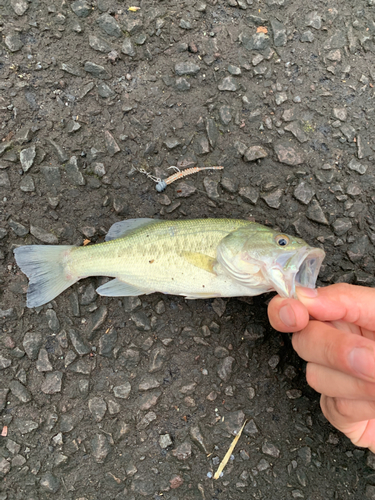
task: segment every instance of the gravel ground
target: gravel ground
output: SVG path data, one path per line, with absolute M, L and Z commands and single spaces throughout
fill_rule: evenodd
M 0 431 L 0 500 L 136 500 L 144 498 L 172 500 L 283 499 L 375 499 L 375 456 L 354 446 L 322 417 L 318 395 L 305 384 L 304 365 L 291 348 L 290 336 L 272 331 L 265 312 L 271 294 L 249 299 L 188 300 L 159 294 L 125 299 L 98 297 L 94 289 L 106 280 L 87 278 L 45 306 L 31 310 L 25 308 L 26 279 L 15 264 L 12 251 L 16 245 L 42 243 L 77 244 L 102 241 L 112 223 L 130 217 L 158 217 L 165 219 L 208 217 L 249 218 L 302 237 L 315 246 L 324 246 L 327 255 L 318 284 L 345 282 L 374 286 L 375 225 L 374 104 L 375 1 L 221 0 L 135 0 L 129 3 L 117 0 L 0 0 L 0 174 L 1 244 Z M 161 179 L 171 174 L 172 164 L 181 167 L 223 165 L 225 170 L 200 172 L 157 192 L 153 180 L 139 172 L 140 168 Z M 211 478 L 245 419 L 246 427 L 220 480 Z

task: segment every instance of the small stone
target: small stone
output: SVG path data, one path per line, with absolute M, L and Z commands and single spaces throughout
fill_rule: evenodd
M 315 193 L 311 186 L 305 181 L 300 181 L 300 182 L 294 191 L 294 196 L 297 200 L 306 205 L 308 205 L 315 194 Z
M 350 124 L 346 123 L 345 124 L 341 126 L 340 130 L 350 143 L 352 143 L 353 142 L 356 135 L 356 131 Z
M 15 420 L 15 430 L 21 433 L 22 434 L 27 434 L 31 432 L 39 427 L 38 423 L 34 422 L 35 421 L 19 418 Z
M 237 84 L 235 80 L 232 76 L 227 76 L 229 77 L 225 77 L 218 86 L 218 89 L 221 91 L 229 91 L 233 92 L 237 90 L 238 88 Z
M 253 436 L 259 432 L 257 427 L 253 419 L 252 419 L 245 425 L 244 430 L 244 434 L 249 436 Z
M 93 397 L 93 398 L 89 400 L 88 404 L 89 410 L 93 417 L 96 422 L 100 422 L 104 417 L 107 410 L 107 405 L 104 399 L 100 397 Z
M 297 389 L 293 389 L 286 391 L 286 394 L 288 398 L 293 400 L 295 399 L 300 399 L 298 398 L 302 397 L 302 391 L 301 391 Z
M 107 13 L 103 14 L 97 18 L 97 23 L 102 30 L 110 36 L 118 38 L 122 35 L 122 32 L 120 27 L 115 18 Z
M 138 45 L 143 45 L 145 42 L 147 38 L 147 35 L 144 33 L 139 33 L 141 34 L 137 34 L 133 39 L 135 44 Z
M 14 380 L 9 383 L 9 387 L 13 395 L 17 397 L 22 403 L 26 403 L 30 401 L 32 399 L 31 394 L 27 388 L 17 380 Z
M 99 342 L 99 354 L 106 357 L 111 357 L 118 338 L 117 332 L 114 328 L 110 328 L 110 330 L 100 337 Z
M 95 64 L 95 63 L 88 61 L 84 64 L 84 70 L 88 73 L 89 73 L 94 77 L 105 80 L 111 78 L 111 76 L 103 66 Z
M 360 262 L 365 256 L 367 253 L 369 245 L 369 239 L 367 235 L 364 235 L 359 238 L 353 245 L 351 245 L 347 251 L 347 254 L 350 260 L 354 263 Z
M 206 131 L 209 142 L 212 148 L 215 148 L 219 134 L 214 120 L 210 118 L 207 118 L 206 123 Z
M 29 359 L 34 360 L 36 360 L 41 346 L 43 341 L 42 335 L 40 333 L 32 332 L 27 332 L 24 337 L 23 340 L 23 347 Z
M 151 351 L 151 352 L 149 356 L 149 360 L 150 360 L 148 372 L 153 373 L 158 371 L 163 367 L 163 363 L 166 358 L 167 352 L 163 347 L 158 347 Z
M 297 121 L 293 121 L 284 127 L 284 130 L 289 131 L 295 136 L 300 143 L 304 143 L 304 142 L 308 141 L 309 137 L 308 136 L 303 129 L 302 125 Z
M 179 460 L 186 460 L 190 458 L 192 452 L 191 448 L 191 444 L 187 442 L 184 442 L 175 449 L 172 452 L 173 456 L 174 456 Z
M 6 36 L 5 37 L 4 41 L 7 48 L 12 52 L 16 52 L 20 50 L 23 46 L 24 45 L 19 35 L 17 34 L 10 34 Z
M 79 170 L 78 165 L 78 160 L 76 156 L 72 156 L 69 160 L 69 162 L 65 164 L 65 168 L 68 178 L 68 179 L 72 184 L 77 186 L 81 186 L 86 184 L 86 182 L 82 174 Z
M 11 0 L 11 5 L 15 13 L 19 16 L 21 16 L 26 12 L 28 8 L 28 4 L 26 0 Z
M 319 16 L 317 11 L 313 11 L 308 14 L 307 15 L 305 19 L 305 26 L 310 26 L 317 30 L 319 30 L 321 28 L 322 20 L 321 22 L 321 17 Z
M 72 329 L 71 328 L 68 332 L 69 336 L 74 348 L 79 355 L 82 356 L 87 354 L 91 352 L 91 347 L 87 342 L 83 340 L 81 336 L 76 330 Z
M 313 33 L 309 30 L 306 31 L 301 34 L 301 36 L 300 41 L 304 43 L 304 42 L 308 42 L 311 43 L 314 41 L 314 37 Z
M 160 386 L 160 382 L 159 382 L 154 378 L 149 376 L 145 378 L 144 378 L 142 382 L 139 385 L 138 390 L 141 391 L 145 391 L 156 388 Z
M 91 5 L 87 2 L 84 0 L 77 0 L 72 3 L 71 6 L 72 11 L 79 17 L 83 18 L 88 17 L 92 10 Z
M 209 454 L 209 451 L 207 446 L 203 435 L 199 426 L 195 425 L 190 428 L 190 436 L 193 442 L 207 455 Z
M 113 390 L 115 397 L 122 399 L 126 399 L 129 397 L 131 390 L 131 386 L 129 382 L 125 382 L 124 384 L 114 387 Z
M 278 92 L 280 93 L 276 93 L 275 97 L 275 101 L 278 106 L 282 104 L 286 101 L 288 100 L 288 96 L 287 96 L 286 92 Z
M 90 34 L 89 37 L 89 43 L 90 47 L 97 51 L 104 53 L 109 53 L 112 49 L 111 45 L 107 43 L 107 41 L 99 37 Z
M 276 144 L 274 148 L 280 162 L 288 165 L 295 166 L 303 163 L 303 159 L 302 154 L 297 151 L 291 145 L 287 144 Z
M 367 165 L 364 165 L 359 162 L 355 159 L 354 158 L 349 162 L 348 166 L 350 170 L 355 171 L 362 175 L 366 173 L 367 169 Z
M 50 233 L 39 227 L 32 225 L 30 225 L 30 233 L 36 238 L 44 243 L 50 244 L 54 244 L 54 245 L 58 244 L 58 240 L 56 236 L 54 234 Z
M 153 421 L 157 419 L 157 417 L 155 413 L 151 411 L 146 414 L 137 425 L 137 430 L 143 430 L 147 428 L 150 424 Z
M 133 57 L 136 55 L 136 51 L 133 44 L 130 39 L 131 38 L 125 38 L 125 39 L 122 45 L 121 50 L 122 53 L 131 57 Z
M 226 105 L 222 105 L 219 109 L 219 114 L 221 122 L 225 125 L 227 125 L 231 122 L 232 118 L 231 113 L 232 112 L 231 107 Z
M 183 478 L 179 475 L 175 475 L 170 479 L 169 484 L 170 482 L 170 488 L 172 489 L 176 489 L 180 487 L 184 482 Z
M 139 406 L 140 410 L 148 410 L 152 407 L 156 405 L 161 393 L 160 391 L 156 391 L 152 393 L 147 392 L 141 396 L 139 400 Z
M 134 323 L 137 328 L 144 331 L 149 331 L 151 328 L 150 320 L 146 314 L 142 311 L 138 311 L 131 314 L 131 319 Z
M 187 79 L 182 77 L 180 77 L 176 79 L 175 86 L 178 91 L 185 91 L 189 90 L 191 86 Z
M 141 30 L 143 25 L 141 19 L 136 17 L 130 16 L 123 19 L 123 26 L 124 30 L 130 34 L 133 34 L 140 31 Z
M 97 87 L 99 96 L 100 96 L 103 98 L 108 98 L 113 97 L 117 94 L 105 83 L 104 82 L 100 82 Z
M 52 309 L 48 309 L 46 312 L 46 316 L 48 323 L 48 327 L 54 332 L 58 332 L 60 329 L 60 324 L 55 311 Z
M 260 146 L 252 146 L 248 148 L 244 154 L 244 160 L 250 162 L 259 159 L 267 157 L 268 155 L 267 151 L 262 147 Z
M 175 64 L 175 72 L 178 76 L 189 75 L 196 75 L 200 70 L 200 66 L 192 62 L 180 62 Z
M 282 198 L 284 193 L 283 189 L 278 189 L 266 195 L 263 195 L 262 198 L 267 204 L 269 207 L 277 209 L 281 206 Z
M 161 435 L 159 438 L 159 444 L 162 449 L 166 449 L 167 448 L 173 444 L 172 440 L 169 434 L 164 434 L 166 435 Z
M 275 458 L 278 458 L 280 455 L 280 450 L 273 444 L 267 441 L 265 441 L 262 445 L 262 452 Z
M 13 232 L 18 236 L 22 237 L 28 234 L 30 230 L 20 223 L 16 222 L 11 219 L 9 221 L 9 225 Z
M 136 296 L 132 297 L 124 297 L 123 300 L 124 311 L 127 312 L 131 312 L 141 306 L 141 300 Z
M 191 23 L 189 21 L 182 19 L 181 18 L 180 25 L 179 23 L 180 28 L 187 30 L 193 29 L 192 28 Z
M 33 164 L 36 154 L 35 144 L 29 148 L 25 149 L 20 152 L 20 160 L 23 171 L 26 172 L 30 169 Z
M 328 225 L 328 222 L 320 205 L 317 200 L 312 200 L 307 211 L 306 215 L 310 220 L 323 224 Z
M 196 154 L 198 155 L 202 155 L 207 154 L 210 152 L 209 143 L 207 137 L 204 135 L 198 135 L 195 140 L 196 150 Z
M 196 187 L 189 183 L 185 182 L 181 182 L 176 185 L 176 197 L 179 198 L 186 198 L 190 196 L 196 192 L 197 191 Z
M 241 75 L 241 69 L 239 67 L 229 64 L 227 70 L 228 68 L 228 71 L 231 75 L 236 76 Z
M 43 393 L 48 394 L 54 394 L 60 392 L 61 392 L 62 381 L 63 373 L 58 371 L 50 373 L 46 373 L 45 379 L 41 386 L 41 389 Z
M 92 455 L 97 463 L 103 463 L 110 452 L 112 447 L 107 436 L 103 434 L 98 434 L 94 436 L 91 442 Z
M 247 187 L 243 187 L 239 189 L 239 195 L 246 201 L 251 203 L 255 205 L 257 202 L 259 198 L 259 192 L 256 188 L 249 186 Z
M 262 51 L 267 49 L 270 45 L 270 37 L 266 34 L 261 32 L 253 34 L 249 34 L 248 32 L 242 32 L 239 36 L 240 41 L 246 49 L 251 51 L 256 50 Z
M 227 356 L 219 365 L 217 371 L 218 377 L 226 383 L 229 379 L 232 373 L 232 367 L 235 360 L 232 356 Z
M 60 480 L 50 472 L 46 472 L 41 476 L 40 481 L 40 485 L 42 490 L 49 493 L 57 493 L 60 487 Z
M 11 186 L 9 176 L 7 172 L 0 172 L 0 188 L 10 189 Z
M 338 218 L 332 225 L 335 233 L 337 236 L 341 236 L 346 233 L 352 228 L 352 224 L 349 218 Z
M 214 179 L 209 177 L 205 177 L 203 181 L 204 186 L 206 190 L 207 194 L 210 199 L 217 199 L 221 196 L 220 195 L 218 191 L 218 181 L 214 180 Z
M 0 353 L 0 370 L 2 370 L 8 368 L 12 364 L 11 360 L 6 358 L 2 355 Z
M 52 371 L 53 367 L 49 360 L 47 351 L 45 348 L 41 348 L 39 352 L 38 359 L 36 365 L 36 369 L 41 372 L 45 372 Z
M 271 19 L 271 25 L 273 34 L 274 44 L 275 47 L 280 47 L 285 46 L 287 42 L 287 38 L 286 29 L 283 23 L 282 23 L 276 19 Z
M 370 146 L 370 144 L 367 140 L 366 141 L 362 135 L 358 134 L 357 137 L 357 155 L 359 159 L 365 158 L 373 155 L 373 152 Z
M 165 146 L 170 150 L 174 149 L 179 146 L 181 145 L 181 141 L 179 139 L 175 137 L 170 137 L 172 138 L 167 138 L 164 142 Z
M 115 155 L 117 153 L 121 151 L 121 148 L 119 147 L 111 133 L 107 130 L 106 130 L 104 136 L 105 134 L 105 144 L 108 152 L 111 157 Z

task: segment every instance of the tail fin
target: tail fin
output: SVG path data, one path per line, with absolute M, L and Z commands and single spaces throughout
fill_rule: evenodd
M 66 258 L 73 246 L 55 245 L 31 245 L 18 247 L 14 251 L 15 258 L 18 265 L 22 271 L 29 279 L 29 285 L 27 295 L 27 308 L 37 307 L 49 302 L 78 280 L 78 276 L 74 276 L 69 273 L 66 268 Z

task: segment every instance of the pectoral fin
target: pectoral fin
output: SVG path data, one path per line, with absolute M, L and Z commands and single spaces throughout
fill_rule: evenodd
M 213 268 L 216 262 L 216 259 L 204 254 L 193 252 L 183 251 L 182 255 L 189 263 L 197 267 L 213 274 L 215 274 Z
M 96 291 L 99 295 L 115 297 L 116 296 L 137 296 L 150 293 L 153 293 L 154 290 L 148 290 L 140 289 L 136 287 L 118 279 L 114 279 L 109 282 L 97 288 Z

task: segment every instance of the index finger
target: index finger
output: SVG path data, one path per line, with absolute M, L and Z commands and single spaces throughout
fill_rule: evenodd
M 315 290 L 301 288 L 297 289 L 297 296 L 312 317 L 320 321 L 329 321 L 342 320 L 359 326 L 369 330 L 374 330 L 375 326 L 375 289 L 361 286 L 340 283 Z

